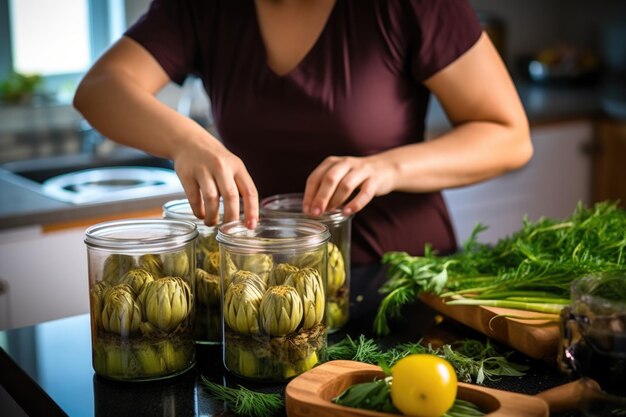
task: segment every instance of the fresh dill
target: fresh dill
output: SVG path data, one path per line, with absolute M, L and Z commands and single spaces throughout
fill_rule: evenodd
M 201 376 L 203 386 L 212 397 L 223 402 L 237 414 L 246 417 L 272 417 L 280 414 L 284 408 L 284 402 L 280 394 L 274 393 L 262 393 L 250 390 L 240 385 L 236 388 L 228 387 L 213 382 L 204 376 Z
M 486 379 L 492 380 L 502 376 L 523 376 L 527 366 L 511 362 L 507 359 L 511 353 L 501 354 L 488 341 L 484 343 L 474 340 L 466 340 L 458 342 L 453 345 L 446 344 L 439 348 L 434 348 L 429 344 L 424 346 L 421 342 L 400 344 L 384 350 L 373 340 L 362 335 L 357 340 L 348 336 L 327 348 L 328 360 L 354 360 L 366 363 L 390 367 L 399 360 L 411 354 L 418 353 L 424 353 L 433 354 L 448 360 L 456 371 L 459 380 L 470 383 L 483 384 Z
M 487 228 L 479 224 L 459 252 L 446 256 L 438 256 L 430 247 L 426 247 L 424 256 L 413 256 L 403 252 L 387 252 L 381 261 L 388 266 L 387 281 L 380 290 L 385 296 L 380 305 L 374 323 L 374 331 L 380 335 L 389 334 L 388 318 L 398 315 L 403 305 L 415 302 L 421 293 L 431 293 L 445 297 L 458 296 L 451 304 L 475 304 L 512 307 L 525 310 L 557 313 L 568 301 L 571 282 L 575 279 L 589 274 L 626 272 L 626 212 L 612 202 L 601 202 L 588 209 L 579 204 L 571 216 L 563 220 L 559 220 L 543 217 L 533 223 L 524 217 L 522 228 L 513 234 L 502 239 L 492 246 L 478 242 L 478 235 Z M 618 283 L 624 292 L 626 281 Z

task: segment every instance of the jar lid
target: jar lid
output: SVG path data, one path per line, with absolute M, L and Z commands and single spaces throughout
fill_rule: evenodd
M 351 219 L 353 215 L 347 215 L 343 214 L 342 210 L 338 209 L 326 212 L 317 218 L 313 218 L 303 213 L 302 209 L 303 193 L 289 193 L 285 194 L 279 194 L 262 199 L 260 203 L 260 211 L 262 216 L 267 217 L 287 217 L 309 219 L 313 219 L 328 224 L 338 224 Z
M 216 238 L 219 243 L 242 249 L 256 251 L 279 251 L 287 249 L 305 248 L 324 244 L 330 239 L 330 233 L 327 226 L 320 222 L 306 219 L 283 218 L 279 219 L 260 219 L 255 229 L 248 229 L 243 221 L 239 220 L 221 225 L 218 229 L 218 233 Z
M 118 252 L 133 253 L 158 252 L 165 252 L 181 248 L 197 237 L 198 233 L 196 225 L 190 221 L 162 219 L 129 219 L 100 223 L 89 227 L 86 231 L 85 243 L 91 247 Z

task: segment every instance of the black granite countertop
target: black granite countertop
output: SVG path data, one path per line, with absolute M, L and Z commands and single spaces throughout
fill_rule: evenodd
M 195 367 L 180 376 L 159 381 L 127 383 L 110 381 L 95 375 L 91 363 L 91 343 L 89 315 L 80 315 L 23 328 L 0 332 L 0 415 L 13 416 L 129 416 L 232 416 L 222 403 L 209 397 L 200 384 L 200 376 L 204 375 L 213 381 L 229 386 L 243 385 L 255 391 L 284 393 L 285 385 L 252 383 L 235 377 L 223 368 L 221 346 L 197 345 L 197 361 Z M 439 321 L 435 312 L 422 304 L 416 304 L 403 310 L 403 318 L 393 323 L 392 336 L 380 341 L 386 344 L 419 340 L 422 336 L 434 342 L 454 338 L 482 338 L 482 336 L 448 320 Z M 352 269 L 351 318 L 345 329 L 329 337 L 329 345 L 341 339 L 347 334 L 357 338 L 361 333 L 371 337 L 372 318 L 380 299 L 375 290 L 384 278 L 384 270 L 378 265 Z M 552 364 L 532 360 L 520 354 L 514 354 L 512 360 L 530 365 L 530 369 L 525 377 L 503 377 L 499 380 L 488 382 L 488 386 L 532 395 L 568 381 L 567 377 L 559 373 Z

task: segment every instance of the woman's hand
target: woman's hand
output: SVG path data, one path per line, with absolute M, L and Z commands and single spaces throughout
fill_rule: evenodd
M 258 197 L 256 188 L 241 160 L 231 153 L 215 138 L 208 133 L 203 127 L 160 102 L 154 95 L 170 81 L 169 76 L 151 54 L 132 39 L 123 38 L 102 55 L 81 82 L 74 99 L 74 105 L 97 130 L 114 141 L 143 150 L 148 153 L 173 160 L 177 172 L 195 215 L 210 225 L 217 223 L 220 195 L 224 201 L 224 222 L 240 218 L 240 195 L 243 202 L 243 211 L 247 227 L 255 228 L 258 218 Z
M 384 195 L 392 191 L 394 187 L 395 170 L 392 164 L 388 162 L 383 154 L 365 157 L 345 157 L 332 156 L 325 159 L 308 177 L 303 200 L 303 212 L 311 216 L 316 217 L 327 211 L 334 210 L 342 206 L 342 212 L 347 215 L 358 212 L 376 196 Z
M 194 214 L 199 218 L 204 219 L 207 225 L 215 225 L 219 220 L 219 201 L 222 197 L 224 210 L 223 223 L 239 219 L 241 210 L 240 203 L 240 195 L 244 210 L 247 228 L 255 228 L 258 217 L 258 194 L 253 181 L 240 158 L 230 152 L 219 142 L 213 138 L 192 139 L 173 156 L 175 169 L 182 184 Z

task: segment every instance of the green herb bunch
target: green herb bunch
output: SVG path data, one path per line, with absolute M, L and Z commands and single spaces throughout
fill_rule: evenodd
M 626 272 L 626 212 L 618 208 L 615 202 L 602 202 L 586 209 L 580 202 L 570 218 L 561 220 L 542 217 L 534 223 L 525 218 L 521 229 L 492 246 L 478 242 L 478 235 L 487 228 L 479 223 L 459 252 L 448 256 L 438 256 L 430 247 L 426 247 L 424 256 L 413 256 L 403 252 L 387 252 L 381 261 L 388 266 L 388 279 L 381 289 L 384 296 L 374 323 L 374 329 L 377 334 L 385 334 L 389 332 L 387 317 L 398 315 L 402 306 L 416 301 L 421 293 L 431 293 L 442 296 L 463 295 L 462 299 L 449 301 L 449 304 L 473 304 L 505 307 L 556 314 L 569 302 L 569 291 L 572 280 L 589 274 Z
M 397 345 L 388 349 L 383 349 L 373 340 L 362 335 L 357 339 L 352 339 L 349 335 L 339 342 L 328 347 L 327 351 L 329 360 L 353 360 L 371 364 L 379 365 L 387 370 L 399 360 L 411 354 L 420 353 L 434 354 L 449 361 L 457 373 L 459 380 L 470 383 L 483 384 L 486 379 L 492 380 L 502 376 L 523 376 L 527 366 L 511 362 L 507 359 L 512 353 L 501 354 L 488 341 L 484 343 L 474 340 L 465 340 L 451 345 L 447 344 L 439 348 L 433 348 L 430 344 L 424 345 L 419 341 L 415 343 L 406 343 Z
M 267 393 L 263 393 L 250 390 L 242 386 L 235 388 L 227 387 L 213 382 L 204 376 L 202 376 L 202 384 L 211 396 L 216 399 L 222 401 L 238 415 L 249 417 L 270 417 L 280 415 L 284 409 L 284 402 L 280 394 Z

